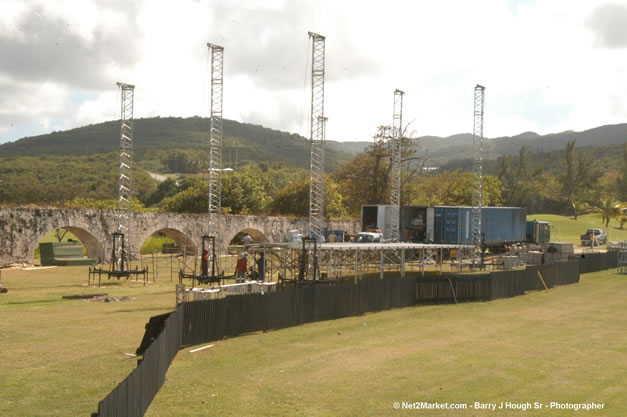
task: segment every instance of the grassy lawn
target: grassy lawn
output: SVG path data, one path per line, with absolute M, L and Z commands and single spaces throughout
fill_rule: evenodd
M 60 241 L 55 236 L 56 229 L 47 234 L 39 243 L 55 243 Z M 63 235 L 61 242 L 68 242 L 70 239 L 74 241 L 80 241 L 75 235 L 68 231 L 68 232 Z M 34 256 L 35 260 L 40 258 L 40 252 L 38 244 L 35 249 Z M 85 248 L 83 246 L 83 254 L 85 257 L 87 253 Z
M 97 403 L 123 380 L 136 365 L 136 360 L 124 353 L 134 353 L 144 333 L 144 327 L 149 317 L 169 311 L 173 308 L 175 301 L 172 283 L 164 278 L 163 283 L 151 284 L 144 288 L 141 283 L 105 280 L 105 288 L 87 287 L 87 267 L 60 267 L 40 270 L 2 270 L 2 282 L 9 292 L 0 296 L 0 416 L 87 416 L 97 410 Z M 99 303 L 77 300 L 63 300 L 61 296 L 87 293 L 107 293 L 112 296 L 136 296 L 136 302 Z
M 141 254 L 161 253 L 162 247 L 164 243 L 175 243 L 172 239 L 162 235 L 154 234 L 147 239 L 143 244 L 141 250 Z M 57 230 L 53 230 L 38 243 L 51 243 L 59 242 L 55 234 Z M 74 241 L 81 241 L 75 235 L 68 231 L 63 237 L 61 241 L 67 243 L 70 239 Z M 35 249 L 34 258 L 36 259 L 40 259 L 40 252 L 38 244 Z M 86 256 L 87 252 L 83 246 L 83 255 Z
M 250 335 L 214 343 L 214 347 L 193 353 L 187 348 L 179 352 L 168 373 L 166 383 L 149 409 L 147 416 L 247 415 L 368 416 L 397 415 L 460 416 L 504 415 L 572 416 L 573 410 L 491 411 L 470 409 L 449 411 L 393 410 L 393 403 L 423 401 L 473 404 L 477 401 L 485 403 L 518 402 L 605 403 L 603 411 L 578 411 L 588 416 L 624 416 L 627 412 L 627 307 L 623 299 L 627 291 L 627 277 L 605 271 L 584 276 L 581 283 L 495 302 L 409 308 L 326 322 L 316 323 L 279 331 Z
M 622 241 L 627 240 L 627 229 L 620 229 L 619 223 L 615 220 L 610 221 L 608 228 L 601 222 L 602 218 L 599 214 L 591 214 L 579 216 L 575 221 L 573 217 L 543 214 L 537 215 L 528 215 L 526 219 L 530 220 L 534 219 L 543 221 L 547 221 L 551 223 L 551 241 L 558 242 L 572 242 L 577 246 L 581 247 L 580 235 L 584 234 L 588 228 L 600 228 L 604 230 L 608 236 L 608 241 Z M 607 246 L 602 244 L 601 249 Z
M 179 352 L 167 375 L 167 381 L 148 411 L 148 416 L 253 415 L 408 415 L 453 416 L 520 415 L 524 412 L 393 410 L 393 401 L 463 402 L 586 402 L 606 403 L 604 411 L 578 411 L 585 416 L 624 416 L 627 412 L 627 329 L 625 297 L 627 293 L 627 277 L 606 271 L 582 276 L 582 283 L 495 302 L 409 308 L 261 333 L 216 342 L 214 347 L 192 354 L 189 347 Z M 42 270 L 3 270 L 1 279 L 10 292 L 0 295 L 0 416 L 85 416 L 97 410 L 97 404 L 136 367 L 136 360 L 124 353 L 133 353 L 141 341 L 148 317 L 172 310 L 175 294 L 169 277 L 143 288 L 142 283 L 106 281 L 104 288 L 86 287 L 87 267 L 62 267 Z M 102 292 L 137 297 L 135 302 L 103 303 L 61 299 L 62 295 Z M 571 416 L 574 411 L 534 410 L 523 415 Z

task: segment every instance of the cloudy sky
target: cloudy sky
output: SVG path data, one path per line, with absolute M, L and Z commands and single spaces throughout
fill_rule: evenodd
M 308 30 L 326 36 L 326 65 L 325 114 L 328 118 L 327 138 L 335 140 L 368 140 L 379 125 L 391 123 L 394 88 L 405 90 L 404 121 L 410 122 L 414 135 L 448 135 L 472 131 L 473 88 L 478 82 L 486 87 L 485 136 L 511 136 L 530 130 L 543 134 L 627 122 L 627 0 L 605 1 L 571 0 L 422 0 L 406 1 L 297 0 L 230 1 L 224 0 L 0 0 L 0 143 L 31 136 L 119 118 L 119 97 L 115 81 L 135 84 L 135 117 L 209 115 L 209 77 L 207 41 L 225 47 L 224 117 L 308 136 L 309 81 L 307 77 L 310 51 Z

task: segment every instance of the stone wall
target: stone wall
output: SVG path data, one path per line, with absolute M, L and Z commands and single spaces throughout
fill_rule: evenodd
M 89 257 L 101 259 L 108 257 L 111 241 L 111 233 L 115 232 L 117 225 L 114 212 L 106 210 L 80 210 L 45 208 L 0 208 L 0 263 L 26 262 L 32 264 L 34 251 L 40 240 L 53 230 L 60 228 L 67 229 L 77 236 L 85 246 Z M 184 247 L 193 252 L 201 245 L 201 236 L 207 232 L 207 219 L 205 215 L 192 215 L 168 213 L 134 213 L 131 222 L 131 250 L 137 252 L 149 236 L 156 232 L 161 232 L 173 239 L 179 247 Z M 265 216 L 229 216 L 221 216 L 218 248 L 225 249 L 235 235 L 240 232 L 248 232 L 255 241 L 280 242 L 284 240 L 288 230 L 295 229 L 302 231 L 307 229 L 307 220 Z M 358 230 L 358 222 L 350 221 L 330 221 L 328 228 L 346 230 L 353 236 Z

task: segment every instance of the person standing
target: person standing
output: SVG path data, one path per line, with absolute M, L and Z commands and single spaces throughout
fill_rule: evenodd
M 242 238 L 242 244 L 244 245 L 248 245 L 252 244 L 253 240 L 251 236 L 247 233 L 246 232 Z
M 236 266 L 236 283 L 245 282 L 245 280 L 247 269 L 247 261 L 245 253 L 241 253 Z
M 206 277 L 207 275 L 208 277 L 208 266 L 209 256 L 208 249 L 204 248 L 203 251 L 201 265 L 201 275 Z
M 260 281 L 264 281 L 265 279 L 265 257 L 263 252 L 261 252 L 256 260 L 257 265 L 258 277 L 257 279 Z

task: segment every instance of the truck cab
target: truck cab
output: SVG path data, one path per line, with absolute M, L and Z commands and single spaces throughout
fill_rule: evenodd
M 580 236 L 582 246 L 599 246 L 603 244 L 607 243 L 607 236 L 605 232 L 601 229 L 597 228 L 589 228 L 586 233 Z
M 381 242 L 382 236 L 383 235 L 379 232 L 361 232 L 355 235 L 354 243 L 377 243 Z

